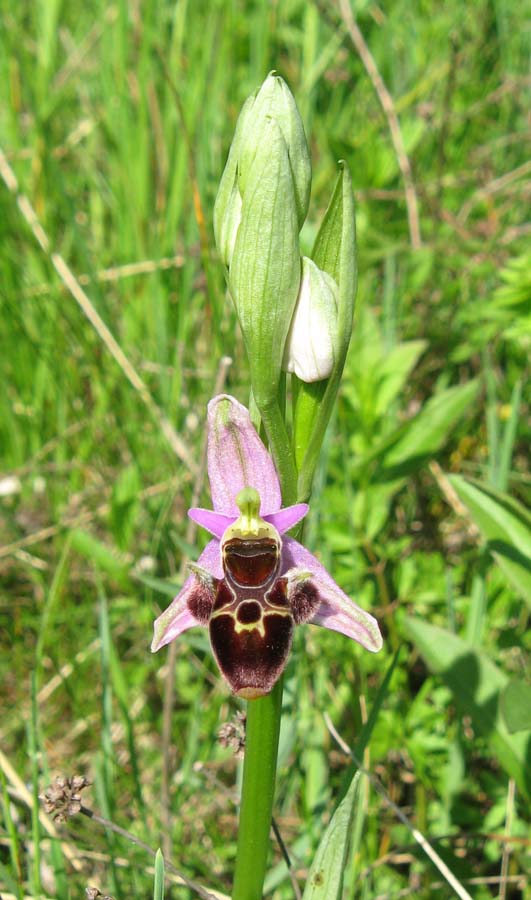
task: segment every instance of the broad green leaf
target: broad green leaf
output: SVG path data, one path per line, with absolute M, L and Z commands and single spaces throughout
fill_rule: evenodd
M 344 872 L 347 858 L 349 840 L 355 807 L 360 798 L 364 777 L 359 771 L 354 775 L 347 793 L 337 808 L 320 843 L 310 869 L 303 896 L 303 900 L 339 900 L 342 892 Z
M 531 515 L 520 503 L 506 494 L 497 491 L 481 482 L 471 480 L 452 474 L 448 479 L 462 502 L 466 507 L 485 541 L 488 549 L 512 585 L 531 607 Z
M 446 442 L 452 434 L 452 429 L 476 397 L 479 387 L 479 381 L 474 381 L 444 390 L 432 397 L 415 417 L 403 427 L 401 434 L 386 453 L 383 460 L 383 467 L 389 471 L 408 464 L 416 464 L 419 459 L 435 454 Z
M 351 514 L 351 519 L 356 529 L 372 542 L 389 520 L 389 510 L 393 496 L 400 487 L 401 481 L 370 484 L 366 490 L 357 492 L 352 503 Z
M 381 360 L 378 373 L 379 386 L 377 392 L 375 415 L 382 416 L 398 395 L 404 386 L 411 372 L 417 363 L 419 358 L 426 348 L 427 342 L 422 340 L 404 342 L 397 345 Z
M 501 698 L 501 706 L 504 719 L 510 734 L 531 729 L 531 685 L 521 680 L 513 679 L 508 683 L 503 692 Z
M 516 782 L 520 790 L 529 797 L 531 796 L 531 774 L 527 762 L 531 746 L 530 737 L 523 735 L 510 735 L 500 709 L 500 697 L 510 679 L 485 654 L 481 653 L 450 631 L 407 617 L 406 628 L 431 671 L 440 676 L 452 692 L 459 712 L 470 716 L 475 730 L 488 740 L 502 767 Z

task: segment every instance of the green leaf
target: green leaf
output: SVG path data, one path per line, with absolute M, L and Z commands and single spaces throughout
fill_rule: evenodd
M 172 598 L 174 598 L 180 590 L 182 586 L 182 583 L 175 583 L 147 575 L 134 573 L 133 577 L 137 581 L 156 592 Z
M 512 734 L 517 732 L 531 729 L 531 685 L 521 680 L 513 679 L 508 683 L 503 692 L 501 698 L 501 707 L 503 715 L 508 731 Z
M 342 892 L 344 872 L 347 858 L 349 840 L 355 807 L 361 795 L 361 789 L 365 778 L 359 770 L 354 776 L 346 795 L 337 808 L 322 838 L 311 866 L 303 896 L 303 900 L 339 900 Z
M 164 860 L 160 847 L 157 851 L 155 859 L 155 872 L 154 887 L 153 900 L 164 900 Z
M 378 369 L 378 383 L 376 406 L 374 413 L 379 417 L 383 415 L 401 391 L 421 355 L 427 347 L 427 342 L 423 340 L 403 342 L 397 345 L 381 359 Z
M 452 692 L 459 712 L 470 716 L 475 730 L 488 740 L 502 767 L 516 782 L 519 788 L 526 796 L 531 797 L 531 774 L 528 764 L 531 742 L 527 735 L 510 735 L 500 709 L 500 696 L 506 688 L 509 679 L 486 655 L 480 652 L 451 632 L 407 616 L 406 626 L 410 636 L 416 645 L 431 671 L 440 676 Z
M 487 548 L 509 581 L 527 603 L 531 606 L 531 515 L 520 503 L 504 493 L 497 491 L 481 482 L 454 475 L 448 477 L 459 498 L 466 507 L 485 541 Z
M 479 389 L 479 382 L 475 380 L 464 385 L 460 385 L 444 390 L 432 397 L 415 417 L 404 426 L 398 438 L 385 454 L 382 463 L 384 469 L 395 478 L 398 470 L 418 465 L 419 460 L 432 456 L 440 450 L 451 436 L 455 425 L 476 397 Z

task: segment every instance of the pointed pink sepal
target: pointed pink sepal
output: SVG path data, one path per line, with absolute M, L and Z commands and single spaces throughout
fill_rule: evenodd
M 208 403 L 208 442 L 207 446 L 208 472 L 214 510 L 227 516 L 239 517 L 239 511 L 234 499 L 244 487 L 254 487 L 261 497 L 261 517 L 278 512 L 281 506 L 281 496 L 279 480 L 273 461 L 252 424 L 248 410 L 230 395 L 219 395 Z
M 190 508 L 188 511 L 188 517 L 219 539 L 223 536 L 224 531 L 237 520 L 237 516 L 227 516 L 212 510 L 201 508 Z
M 263 517 L 266 521 L 274 526 L 280 534 L 283 534 L 304 518 L 308 512 L 309 508 L 308 504 L 300 503 L 282 509 L 277 512 Z
M 186 580 L 181 590 L 169 606 L 156 620 L 154 624 L 154 635 L 151 647 L 152 652 L 156 652 L 188 629 L 199 624 L 188 608 L 188 600 L 195 585 L 195 576 L 191 575 Z M 219 544 L 218 540 L 212 540 L 207 546 L 198 559 L 197 564 L 208 570 L 216 578 L 223 578 L 220 556 Z
M 285 537 L 283 541 L 282 556 L 282 572 L 297 568 L 311 573 L 313 582 L 319 591 L 321 605 L 310 622 L 339 632 L 361 644 L 364 648 L 372 652 L 376 652 L 381 649 L 383 643 L 378 624 L 375 618 L 357 605 L 343 592 L 316 558 L 293 538 Z

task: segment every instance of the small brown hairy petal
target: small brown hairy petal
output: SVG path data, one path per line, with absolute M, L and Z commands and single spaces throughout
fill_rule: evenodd
M 293 615 L 294 620 L 296 624 L 303 624 L 311 620 L 317 611 L 321 602 L 318 589 L 311 580 L 299 581 L 295 580 L 288 585 L 288 599 Z
M 217 584 L 214 579 L 211 585 L 197 576 L 195 576 L 195 583 L 189 595 L 187 603 L 190 611 L 200 625 L 207 627 L 214 602 Z

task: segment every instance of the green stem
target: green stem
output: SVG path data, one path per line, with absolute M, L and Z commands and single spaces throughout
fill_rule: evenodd
M 261 900 L 270 842 L 269 838 L 274 794 L 282 700 L 283 680 L 282 676 L 270 694 L 247 703 L 246 743 L 237 850 L 237 855 L 232 900 Z

